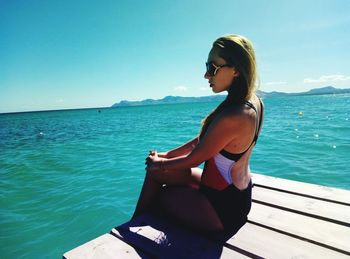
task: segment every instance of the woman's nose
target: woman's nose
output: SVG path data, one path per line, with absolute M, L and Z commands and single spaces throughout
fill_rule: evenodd
M 209 79 L 210 77 L 209 73 L 206 71 L 204 75 L 205 80 L 206 79 Z

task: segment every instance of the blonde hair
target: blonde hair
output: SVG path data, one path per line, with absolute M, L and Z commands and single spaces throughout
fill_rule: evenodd
M 257 89 L 257 68 L 255 54 L 252 43 L 245 37 L 238 35 L 228 35 L 219 38 L 214 41 L 212 48 L 218 51 L 218 55 L 239 72 L 239 76 L 233 80 L 232 84 L 229 89 L 226 99 L 203 120 L 200 134 L 200 138 L 204 135 L 210 123 L 225 107 L 242 104 L 250 99 Z

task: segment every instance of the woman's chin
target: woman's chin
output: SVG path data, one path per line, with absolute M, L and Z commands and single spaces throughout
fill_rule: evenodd
M 217 93 L 216 89 L 215 88 L 211 86 L 211 90 L 213 93 Z
M 217 90 L 219 89 L 212 88 L 212 92 L 214 93 L 218 93 L 222 91 Z

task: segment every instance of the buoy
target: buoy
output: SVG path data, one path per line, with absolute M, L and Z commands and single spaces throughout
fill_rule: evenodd
M 299 111 L 298 116 L 301 117 L 303 116 L 303 112 L 301 111 Z

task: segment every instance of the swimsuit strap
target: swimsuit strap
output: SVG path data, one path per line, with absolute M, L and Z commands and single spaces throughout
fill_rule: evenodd
M 223 149 L 220 152 L 220 154 L 229 159 L 234 161 L 238 161 L 250 148 L 253 144 L 256 144 L 258 137 L 262 124 L 263 109 L 263 105 L 261 100 L 259 97 L 260 107 L 261 108 L 260 110 L 259 123 L 257 123 L 255 131 L 255 135 L 253 141 L 245 151 L 241 153 L 231 153 Z M 246 101 L 245 104 L 251 108 L 258 114 L 257 110 L 253 104 L 248 101 Z
M 257 110 L 254 105 L 250 102 L 249 101 L 245 101 L 245 104 L 251 108 L 257 113 Z
M 253 142 L 253 143 L 255 142 L 256 143 L 258 139 L 259 134 L 261 129 L 262 123 L 263 114 L 264 110 L 264 107 L 260 98 L 257 99 L 259 99 L 260 107 L 260 113 L 259 122 L 257 126 L 256 133 L 255 131 L 255 136 Z

